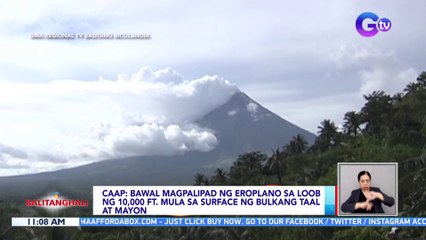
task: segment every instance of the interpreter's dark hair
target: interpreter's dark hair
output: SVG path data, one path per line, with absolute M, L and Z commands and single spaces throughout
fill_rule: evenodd
M 369 172 L 364 170 L 364 171 L 359 172 L 358 177 L 358 183 L 360 181 L 360 177 L 363 175 L 367 174 L 369 177 L 371 181 L 371 176 Z

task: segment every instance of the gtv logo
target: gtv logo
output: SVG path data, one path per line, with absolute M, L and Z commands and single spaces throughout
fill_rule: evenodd
M 367 12 L 360 14 L 356 20 L 356 28 L 359 34 L 360 34 L 365 37 L 370 37 L 375 36 L 378 32 L 379 30 L 383 32 L 386 32 L 390 30 L 391 26 L 391 22 L 388 18 L 383 18 L 379 19 L 379 17 L 374 13 L 370 12 Z M 364 22 L 367 22 L 366 26 L 362 26 Z M 371 22 L 373 23 L 368 23 L 367 21 Z

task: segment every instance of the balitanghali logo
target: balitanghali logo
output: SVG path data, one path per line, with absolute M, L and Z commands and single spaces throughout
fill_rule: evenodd
M 53 192 L 55 193 L 48 194 L 47 196 L 39 198 L 40 199 L 27 199 L 26 202 L 26 206 L 29 207 L 43 207 L 45 208 L 54 210 L 55 209 L 59 209 L 69 207 L 86 207 L 89 205 L 88 200 L 82 199 L 68 199 L 63 196 L 58 192 Z
M 374 13 L 370 12 L 365 12 L 361 14 L 360 14 L 356 20 L 356 28 L 359 34 L 360 34 L 365 37 L 372 37 L 376 35 L 379 31 L 386 32 L 390 30 L 392 25 L 390 20 L 386 18 L 379 18 L 379 16 Z

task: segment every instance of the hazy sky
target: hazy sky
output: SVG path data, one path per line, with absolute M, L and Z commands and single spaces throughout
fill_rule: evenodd
M 0 0 L 0 176 L 36 172 L 74 166 L 108 157 L 154 154 L 172 154 L 183 151 L 208 151 L 216 146 L 218 139 L 208 130 L 192 125 L 191 121 L 224 102 L 239 88 L 265 107 L 301 127 L 316 133 L 319 122 L 327 118 L 341 125 L 344 112 L 359 109 L 364 103 L 362 95 L 381 89 L 391 93 L 399 92 L 422 71 L 426 69 L 426 31 L 426 4 L 424 0 L 400 1 L 331 1 L 231 1 L 150 1 L 110 0 L 91 2 L 82 0 L 64 1 L 12 1 Z M 367 10 L 392 21 L 392 29 L 369 38 L 359 35 L 355 28 L 355 18 Z M 147 33 L 153 37 L 149 40 L 91 40 L 85 39 L 63 40 L 31 39 L 32 34 L 55 34 L 132 34 Z

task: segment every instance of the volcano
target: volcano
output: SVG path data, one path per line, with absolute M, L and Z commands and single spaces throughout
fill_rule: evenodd
M 91 197 L 92 186 L 99 185 L 192 185 L 194 177 L 197 173 L 203 173 L 207 175 L 217 168 L 227 169 L 240 154 L 253 151 L 261 151 L 270 154 L 273 149 L 283 146 L 289 142 L 294 135 L 301 134 L 311 145 L 314 141 L 315 135 L 282 118 L 265 108 L 242 92 L 238 91 L 226 103 L 211 111 L 194 123 L 201 127 L 211 129 L 214 133 L 218 140 L 218 145 L 212 150 L 208 152 L 192 152 L 171 156 L 144 156 L 105 160 L 73 168 L 35 174 L 4 177 L 0 177 L 0 198 L 8 199 L 27 198 L 50 192 L 60 191 L 65 196 L 72 196 Z

